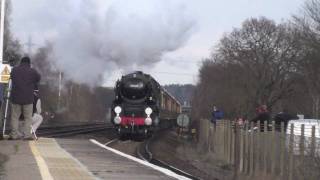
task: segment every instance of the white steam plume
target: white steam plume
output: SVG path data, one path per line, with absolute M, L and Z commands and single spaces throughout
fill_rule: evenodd
M 78 82 L 93 85 L 101 82 L 102 76 L 105 72 L 111 72 L 117 69 L 121 69 L 125 71 L 133 70 L 133 67 L 150 67 L 161 60 L 163 53 L 174 51 L 182 46 L 189 39 L 192 34 L 194 25 L 194 20 L 189 16 L 185 7 L 179 3 L 171 3 L 167 1 L 159 0 L 151 0 L 117 1 L 108 6 L 103 6 L 97 1 L 81 0 L 76 7 L 72 7 L 66 8 L 64 14 L 65 18 L 63 21 L 65 24 L 57 29 L 57 35 L 54 39 L 55 65 L 64 72 L 65 76 Z

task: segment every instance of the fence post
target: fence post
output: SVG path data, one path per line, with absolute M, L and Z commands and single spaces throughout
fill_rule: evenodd
M 222 133 L 223 135 L 222 139 L 223 138 L 222 146 L 223 144 L 223 151 L 222 152 L 223 156 L 223 160 L 226 161 L 227 161 L 227 160 L 225 155 L 227 150 L 226 143 L 227 137 L 225 136 L 227 136 L 226 132 L 227 130 L 226 125 L 227 127 L 226 122 L 227 121 L 223 121 L 222 131 L 223 129 Z
M 234 137 L 233 133 L 234 135 L 233 126 L 233 121 L 230 121 L 229 126 L 229 145 L 230 153 L 229 155 L 230 163 L 233 164 L 235 163 L 234 154 L 235 149 L 233 148 L 235 148 L 234 144 L 235 146 L 234 141 L 235 140 Z
M 244 143 L 245 141 L 244 146 L 244 171 L 247 175 L 248 172 L 249 160 L 249 143 L 248 145 L 249 139 L 248 140 L 249 132 L 248 134 L 249 126 L 249 122 L 246 127 L 245 133 L 245 137 L 244 141 L 245 139 Z
M 263 137 L 264 141 L 263 139 L 264 146 L 263 153 L 263 160 L 264 164 L 263 169 L 264 167 L 264 173 L 267 174 L 268 165 L 267 161 L 268 155 L 268 144 L 269 146 L 268 142 L 267 129 L 267 121 L 264 121 L 264 124 L 263 129 L 264 127 L 263 135 L 264 139 Z
M 238 131 L 240 139 L 239 140 L 239 147 L 240 157 L 239 164 L 240 164 L 239 168 L 239 172 L 242 173 L 243 171 L 244 154 L 244 137 L 243 137 L 244 135 L 243 130 L 239 128 Z
M 260 164 L 261 152 L 260 141 L 261 135 L 261 124 L 260 119 L 257 123 L 258 130 L 255 136 L 255 163 L 254 161 L 255 167 L 255 174 L 258 175 L 259 175 L 260 170 L 261 168 L 260 169 L 261 162 Z
M 216 152 L 216 125 L 213 125 L 212 123 L 212 137 L 211 141 L 212 147 L 211 147 L 213 152 Z
M 284 129 L 284 122 L 281 122 L 281 126 L 280 139 L 279 138 L 280 142 L 280 177 L 284 177 L 284 163 L 285 147 L 285 133 L 286 133 Z
M 231 134 L 232 129 L 231 127 L 232 121 L 229 121 L 228 124 L 228 142 L 227 140 L 229 152 L 228 153 L 228 158 L 229 164 L 232 164 L 232 160 L 231 156 L 232 152 L 232 144 L 231 146 L 232 142 L 231 143 L 232 139 L 232 132 Z
M 303 123 L 301 126 L 301 133 L 299 147 L 299 152 L 301 159 L 299 160 L 301 164 L 301 167 L 305 167 L 305 161 L 304 163 L 305 157 L 305 126 Z M 303 174 L 305 174 L 305 170 L 307 169 L 303 168 L 301 169 Z
M 216 133 L 217 131 L 216 135 L 217 141 L 218 143 L 216 147 L 216 151 L 218 152 L 220 157 L 224 157 L 223 156 L 222 152 L 224 151 L 224 139 L 223 135 L 224 137 L 223 131 L 224 133 L 223 129 L 224 131 L 223 127 L 224 129 L 224 123 L 225 122 L 221 121 L 220 122 L 216 124 Z
M 315 143 L 315 126 L 312 126 L 312 130 L 311 141 L 311 147 L 310 145 L 311 150 L 310 153 L 311 157 L 314 157 L 315 155 L 315 148 L 316 150 Z
M 198 138 L 198 142 L 200 146 L 198 146 L 202 148 L 203 146 L 203 142 L 204 144 L 203 140 L 204 142 L 202 135 L 204 130 L 203 129 L 203 121 L 205 120 L 201 119 L 199 121 Z
M 199 138 L 199 140 L 201 144 L 201 148 L 204 148 L 205 146 L 206 141 L 205 137 L 205 133 L 206 129 L 204 128 L 206 128 L 204 122 L 205 124 L 205 119 L 201 119 L 200 122 Z
M 249 145 L 250 149 L 250 159 L 249 157 L 250 161 L 250 165 L 249 174 L 252 175 L 254 171 L 254 166 L 253 168 L 254 164 L 254 154 L 253 149 L 254 151 L 254 146 L 253 137 L 254 131 L 251 131 L 250 136 L 250 141 Z M 251 123 L 251 127 L 254 127 L 254 125 L 252 121 Z
M 234 159 L 234 167 L 235 165 L 234 172 L 234 179 L 238 178 L 237 177 L 237 175 L 240 169 L 239 167 L 240 163 L 240 153 L 241 155 L 240 151 L 239 146 L 240 148 L 239 144 L 240 146 L 239 142 L 240 138 L 240 129 L 238 129 L 238 125 L 235 121 L 234 126 L 234 132 L 233 130 L 234 136 L 233 135 L 234 139 L 234 149 L 233 153 Z
M 210 147 L 211 149 L 210 144 L 210 127 L 211 129 L 210 125 L 211 125 L 210 121 L 207 121 L 207 127 L 206 125 L 207 129 L 207 140 L 208 152 L 209 154 L 211 152 Z
M 227 125 L 226 123 L 226 142 L 225 140 L 226 148 L 227 148 L 225 154 L 225 160 L 226 158 L 228 165 L 230 163 L 229 158 L 230 153 L 229 155 L 230 148 L 229 145 L 229 121 L 226 121 Z
M 277 159 L 276 157 L 276 153 L 277 145 L 276 147 L 277 142 L 275 138 L 275 121 L 272 121 L 271 136 L 271 141 L 268 142 L 271 144 L 271 152 L 270 156 L 271 168 L 271 174 L 274 174 L 275 172 L 276 166 L 275 168 Z
M 239 140 L 235 138 L 237 138 L 236 135 L 238 136 L 240 134 L 236 134 L 238 130 L 237 121 L 233 121 L 232 124 L 231 129 L 232 145 L 231 143 L 232 147 L 232 163 L 235 164 L 236 164 L 237 160 L 236 162 L 236 156 L 234 156 L 239 154 L 239 153 L 235 151 L 240 150 L 238 149 L 240 148 L 235 146 L 238 145 L 239 141 L 236 140 Z M 237 167 L 239 167 L 238 165 L 237 163 Z
M 301 126 L 301 132 L 300 141 L 299 145 L 300 155 L 304 156 L 305 146 L 304 142 L 305 142 L 304 138 L 305 139 L 304 135 L 305 133 L 304 134 L 305 129 L 305 125 L 303 123 Z
M 227 150 L 228 148 L 227 155 L 228 163 L 231 164 L 231 160 L 230 156 L 231 152 L 231 145 L 230 147 L 231 143 L 230 144 L 231 140 L 231 138 L 230 138 L 231 136 L 230 131 L 231 131 L 230 126 L 231 128 L 231 121 L 228 121 L 227 126 L 227 143 L 226 141 L 227 145 Z
M 210 142 L 209 140 L 210 144 L 210 152 L 214 152 L 214 143 L 213 145 L 214 139 L 214 128 L 212 123 L 210 123 Z
M 201 138 L 199 139 L 203 139 L 202 142 L 203 149 L 206 153 L 207 152 L 208 136 L 207 131 L 208 133 L 208 124 L 207 119 L 202 119 L 202 124 L 201 122 L 202 130 L 201 128 L 202 133 L 201 134 Z
M 217 150 L 216 151 L 217 145 L 217 141 L 216 136 L 217 138 L 217 133 L 216 129 L 217 123 L 214 125 L 213 126 L 213 131 L 212 129 L 213 134 L 212 141 L 212 147 L 213 145 L 212 149 L 213 148 L 212 150 L 215 154 Z
M 210 122 L 208 121 L 206 121 L 206 138 L 207 152 L 211 153 L 210 152 L 210 137 L 209 139 L 210 133 L 209 135 L 210 131 Z
M 294 124 L 291 124 L 290 129 L 290 134 L 289 149 L 289 169 L 288 173 L 289 177 L 289 180 L 293 180 L 293 172 L 294 174 L 293 169 L 293 151 L 294 135 Z

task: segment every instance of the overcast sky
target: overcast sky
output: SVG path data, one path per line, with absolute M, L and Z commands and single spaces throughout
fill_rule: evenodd
M 292 14 L 297 13 L 304 1 L 302 0 L 222 0 L 172 0 L 168 1 L 160 0 L 126 0 L 57 0 L 12 0 L 13 8 L 12 17 L 12 30 L 14 34 L 22 43 L 26 43 L 30 36 L 34 42 L 38 47 L 44 44 L 45 40 L 56 41 L 60 41 L 60 45 L 71 40 L 65 36 L 73 33 L 65 33 L 64 30 L 69 31 L 64 27 L 66 23 L 74 23 L 76 15 L 82 13 L 84 8 L 88 14 L 96 14 L 92 17 L 110 15 L 110 7 L 112 6 L 118 17 L 127 10 L 132 14 L 136 13 L 138 18 L 145 21 L 137 21 L 137 23 L 146 22 L 146 24 L 151 24 L 157 26 L 158 22 L 161 26 L 157 38 L 148 40 L 148 33 L 154 33 L 153 29 L 149 29 L 139 35 L 143 39 L 134 38 L 132 42 L 146 42 L 146 45 L 141 45 L 141 48 L 130 48 L 130 53 L 126 56 L 131 56 L 134 52 L 149 48 L 154 45 L 149 42 L 162 43 L 160 50 L 156 45 L 152 50 L 157 49 L 156 55 L 150 64 L 146 66 L 139 66 L 143 61 L 135 60 L 132 69 L 142 70 L 149 73 L 153 76 L 162 84 L 179 83 L 183 84 L 188 83 L 196 84 L 198 70 L 202 59 L 208 57 L 213 46 L 217 44 L 223 33 L 230 32 L 233 27 L 239 27 L 244 20 L 251 17 L 265 16 L 278 22 L 284 21 L 290 18 Z M 109 71 L 105 73 L 104 85 L 113 86 L 115 80 L 122 73 L 127 71 L 118 67 L 121 63 L 112 62 L 114 63 L 104 62 L 102 66 L 109 66 L 109 68 L 95 68 L 100 71 Z M 166 26 L 166 21 L 162 22 L 157 17 L 162 17 L 174 20 L 175 25 L 180 25 L 185 28 Z M 143 26 L 137 26 L 137 28 L 133 27 L 135 32 L 128 35 L 136 36 L 140 33 L 136 30 L 144 31 Z M 101 35 L 109 41 L 112 39 L 111 35 Z M 151 23 L 149 18 L 144 17 L 145 13 L 149 16 L 154 16 Z M 161 39 L 165 37 L 172 37 L 172 39 L 166 39 L 166 42 Z M 183 37 L 172 33 L 178 33 L 184 33 Z M 73 54 L 71 52 L 67 57 L 72 59 Z M 131 26 L 119 26 L 123 28 L 129 27 L 128 32 Z M 68 45 L 60 47 L 64 49 L 68 48 Z M 154 4 L 155 9 L 149 5 Z M 108 33 L 101 28 L 103 33 Z M 81 7 L 87 4 L 89 7 Z M 116 57 L 113 61 L 119 60 Z M 82 21 L 77 21 L 79 25 Z M 127 47 L 127 43 L 122 45 Z M 78 6 L 80 1 L 82 5 Z M 148 11 L 157 11 L 155 13 Z M 66 65 L 61 62 L 60 65 Z M 119 38 L 114 41 L 118 42 Z M 99 43 L 103 43 L 100 39 Z

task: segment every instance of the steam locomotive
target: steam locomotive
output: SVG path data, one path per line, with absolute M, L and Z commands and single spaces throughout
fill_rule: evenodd
M 115 98 L 112 105 L 111 121 L 121 137 L 128 135 L 144 135 L 148 136 L 161 127 L 172 125 L 181 111 L 181 106 L 179 102 L 163 88 L 160 85 L 153 77 L 140 71 L 137 71 L 123 76 L 116 82 L 115 91 Z

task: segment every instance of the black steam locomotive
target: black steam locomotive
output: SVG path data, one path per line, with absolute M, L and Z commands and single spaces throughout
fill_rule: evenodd
M 117 81 L 115 88 L 115 99 L 113 102 L 111 116 L 111 120 L 118 132 L 120 136 L 129 135 L 151 135 L 159 126 L 167 126 L 174 122 L 181 110 L 180 103 L 163 88 L 160 85 L 153 77 L 140 71 L 137 71 L 126 75 Z

